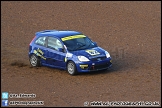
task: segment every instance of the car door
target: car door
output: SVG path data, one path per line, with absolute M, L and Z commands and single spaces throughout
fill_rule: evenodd
M 48 64 L 54 67 L 65 68 L 66 65 L 65 60 L 66 53 L 62 51 L 58 50 L 61 49 L 63 49 L 63 45 L 59 39 L 55 37 L 48 37 L 47 40 L 47 52 L 46 50 L 47 62 Z
M 46 64 L 46 49 L 47 41 L 45 36 L 44 36 L 37 38 L 35 42 L 34 52 L 33 53 L 37 55 L 39 57 L 40 57 L 41 62 L 42 64 Z

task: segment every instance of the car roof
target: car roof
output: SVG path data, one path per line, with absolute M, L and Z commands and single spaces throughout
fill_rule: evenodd
M 59 38 L 63 38 L 63 37 L 75 35 L 82 34 L 81 32 L 69 30 L 43 30 L 45 31 L 40 31 L 35 33 L 36 36 L 54 36 Z

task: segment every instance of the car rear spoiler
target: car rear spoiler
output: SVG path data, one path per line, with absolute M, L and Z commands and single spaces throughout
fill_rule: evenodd
M 42 31 L 36 32 L 35 35 L 37 35 L 41 33 L 50 32 L 54 32 L 59 30 L 44 30 Z

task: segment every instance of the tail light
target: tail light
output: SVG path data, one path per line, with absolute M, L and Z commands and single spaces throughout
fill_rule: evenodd
M 34 37 L 30 43 L 29 45 L 32 43 L 36 36 L 34 36 Z

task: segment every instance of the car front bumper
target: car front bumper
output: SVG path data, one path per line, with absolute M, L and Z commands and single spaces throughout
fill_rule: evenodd
M 112 61 L 110 57 L 108 58 L 107 58 L 104 60 L 96 61 L 82 62 L 78 62 L 76 63 L 76 67 L 78 72 L 86 72 L 97 71 L 107 69 L 111 67 L 112 65 Z

